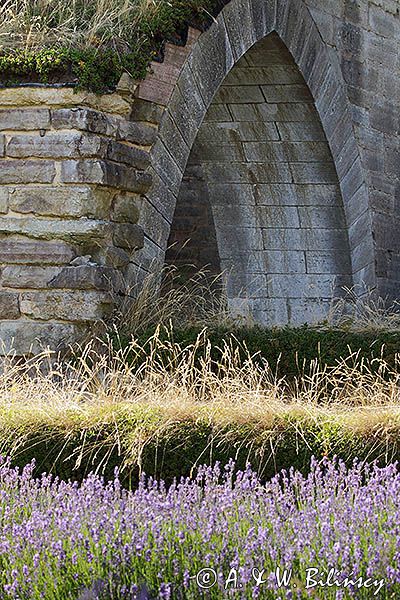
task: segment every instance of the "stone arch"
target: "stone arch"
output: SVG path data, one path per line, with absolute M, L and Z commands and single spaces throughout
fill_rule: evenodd
M 198 38 L 181 70 L 161 122 L 157 139 L 151 151 L 153 178 L 153 185 L 146 197 L 152 206 L 156 206 L 163 215 L 163 227 L 159 228 L 156 252 L 161 260 L 166 248 L 177 199 L 192 148 L 207 112 L 221 85 L 231 70 L 253 46 L 271 34 L 277 35 L 289 51 L 312 95 L 329 147 L 335 168 L 343 202 L 351 263 L 351 281 L 360 290 L 375 287 L 374 247 L 371 229 L 371 218 L 368 205 L 368 191 L 353 130 L 351 115 L 340 68 L 335 56 L 323 41 L 308 9 L 301 0 L 230 0 L 209 29 Z

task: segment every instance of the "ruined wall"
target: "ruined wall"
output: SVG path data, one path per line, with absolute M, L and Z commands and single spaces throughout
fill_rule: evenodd
M 181 241 L 188 230 L 198 240 L 186 257 L 228 267 L 231 306 L 245 298 L 253 316 L 264 323 L 308 319 L 311 304 L 289 295 L 297 288 L 311 301 L 328 300 L 326 290 L 334 281 L 374 290 L 394 300 L 400 293 L 399 188 L 400 18 L 397 0 L 231 0 L 204 34 L 190 28 L 186 47 L 167 44 L 164 63 L 155 63 L 145 81 L 135 86 L 126 77 L 117 92 L 100 98 L 61 87 L 0 89 L 0 337 L 8 347 L 13 337 L 18 353 L 26 352 L 35 338 L 54 347 L 74 340 L 88 325 L 110 314 L 114 300 L 112 288 L 123 291 L 125 284 L 139 284 L 147 274 L 163 265 L 168 242 L 174 237 Z M 267 81 L 254 61 L 272 60 L 291 65 L 293 81 Z M 312 116 L 309 121 L 276 118 L 285 103 Z M 260 174 L 269 163 L 278 163 L 280 176 L 264 181 Z M 213 237 L 213 248 L 199 242 L 207 228 Z M 257 163 L 255 179 L 239 165 Z M 312 296 L 306 294 L 313 277 L 315 285 Z M 241 86 L 251 95 L 240 100 Z M 307 179 L 313 171 L 322 180 Z M 215 191 L 225 185 L 224 195 Z
M 55 347 L 61 342 L 70 343 L 92 322 L 107 317 L 113 308 L 114 297 L 123 284 L 123 274 L 135 249 L 143 247 L 143 229 L 139 224 L 140 194 L 148 188 L 151 178 L 144 171 L 149 164 L 148 149 L 154 140 L 155 130 L 146 124 L 131 121 L 131 99 L 117 94 L 100 99 L 90 95 L 75 94 L 69 89 L 22 88 L 0 90 L 0 124 L 1 132 L 0 188 L 0 338 L 7 349 L 12 343 L 19 354 L 27 352 L 36 338 Z

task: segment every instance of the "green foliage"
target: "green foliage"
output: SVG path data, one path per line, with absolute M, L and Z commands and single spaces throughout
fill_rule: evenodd
M 349 466 L 355 458 L 371 462 L 375 460 L 382 466 L 395 461 L 400 461 L 400 430 L 396 426 L 391 432 L 374 429 L 359 432 L 353 431 L 344 424 L 292 418 L 286 423 L 279 419 L 273 428 L 262 428 L 249 423 L 231 423 L 221 428 L 201 419 L 185 419 L 171 430 L 164 429 L 146 443 L 139 456 L 132 450 L 141 433 L 135 423 L 131 422 L 131 434 L 121 439 L 121 446 L 109 444 L 113 426 L 78 430 L 66 440 L 62 430 L 52 429 L 27 433 L 24 442 L 17 452 L 13 451 L 13 463 L 22 467 L 34 457 L 37 463 L 36 475 L 46 472 L 54 473 L 63 479 L 81 480 L 91 471 L 97 470 L 108 479 L 112 478 L 115 467 L 122 469 L 121 476 L 125 486 L 130 487 L 136 483 L 141 471 L 170 482 L 175 478 L 188 475 L 200 464 L 213 464 L 218 461 L 225 465 L 231 459 L 235 460 L 238 468 L 244 468 L 249 462 L 265 481 L 284 468 L 294 467 L 304 473 L 308 471 L 311 458 L 340 456 Z M 80 457 L 76 450 L 84 437 L 89 450 Z M 13 444 L 1 439 L 2 453 L 8 454 Z

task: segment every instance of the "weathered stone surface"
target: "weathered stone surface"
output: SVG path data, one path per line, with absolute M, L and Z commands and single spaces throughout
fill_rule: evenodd
M 70 266 L 62 268 L 55 276 L 48 281 L 48 288 L 60 288 L 86 290 L 94 289 L 99 290 L 109 290 L 114 276 L 114 272 L 112 268 L 95 265 L 83 265 L 81 266 Z
M 134 250 L 138 249 L 143 248 L 144 242 L 144 234 L 143 230 L 139 225 L 127 223 L 117 224 L 114 226 L 113 239 L 114 244 L 119 247 L 130 250 Z
M 139 193 L 145 192 L 151 184 L 151 175 L 145 172 L 138 171 L 125 165 L 120 164 L 108 161 L 92 160 L 91 159 L 78 161 L 70 160 L 63 161 L 61 167 L 61 180 L 65 183 L 89 183 L 107 185 L 113 187 L 117 187 Z
M 65 132 L 61 133 L 49 133 L 45 136 L 31 135 L 17 135 L 12 137 L 8 143 L 6 149 L 6 154 L 11 157 L 18 158 L 36 157 L 41 158 L 68 158 L 91 157 L 104 157 L 107 153 L 109 143 L 107 139 L 93 134 L 83 134 L 76 132 Z
M 113 267 L 114 269 L 123 268 L 127 266 L 130 259 L 130 255 L 124 250 L 120 248 L 117 248 L 113 246 L 109 246 L 104 249 L 103 254 L 103 259 L 106 265 Z
M 118 123 L 117 138 L 119 140 L 126 141 L 144 146 L 151 146 L 154 142 L 157 136 L 157 128 L 146 123 L 134 122 L 123 119 Z
M 136 147 L 111 140 L 108 144 L 106 156 L 110 160 L 127 164 L 138 169 L 144 169 L 148 166 L 150 161 L 148 152 L 137 148 Z
M 45 320 L 58 319 L 74 322 L 90 321 L 104 318 L 112 309 L 112 301 L 110 295 L 102 292 L 80 291 L 41 291 L 35 292 L 22 292 L 20 298 L 20 309 L 22 314 L 35 319 Z
M 53 161 L 37 160 L 26 160 L 0 159 L 0 184 L 4 184 L 17 183 L 21 184 L 42 183 L 51 183 L 54 179 L 56 171 L 55 170 L 55 165 Z
M 112 226 L 110 223 L 103 221 L 83 218 L 75 220 L 56 220 L 41 218 L 32 219 L 26 216 L 18 218 L 9 216 L 0 218 L 0 234 L 26 235 L 31 237 L 49 241 L 55 238 L 65 240 L 74 243 L 88 240 L 97 241 L 104 239 L 111 235 Z
M 106 218 L 109 212 L 112 195 L 109 190 L 100 188 L 82 187 L 72 185 L 67 187 L 57 186 L 30 187 L 16 188 L 11 190 L 9 204 L 11 209 L 16 212 L 23 213 L 32 213 L 45 216 L 77 217 Z
M 26 265 L 10 265 L 3 268 L 1 276 L 1 283 L 3 287 L 20 288 L 30 288 L 37 289 L 46 288 L 48 284 L 54 277 L 60 273 L 61 267 L 24 266 Z
M 0 290 L 0 319 L 7 320 L 12 320 L 20 318 L 19 299 L 18 294 Z
M 0 110 L 0 130 L 20 131 L 33 130 L 45 130 L 50 128 L 50 112 L 47 108 L 33 109 L 28 108 L 24 109 L 12 108 L 14 109 L 4 109 Z
M 139 210 L 138 205 L 139 199 L 137 195 L 127 193 L 125 194 L 118 194 L 114 197 L 112 205 L 111 218 L 114 222 L 129 223 L 136 223 L 139 218 Z
M 14 352 L 18 355 L 25 355 L 36 354 L 48 347 L 53 350 L 58 350 L 66 347 L 75 341 L 81 331 L 75 325 L 66 323 L 44 322 L 33 321 L 25 319 L 20 319 L 15 321 L 4 320 L 0 322 L 0 327 L 1 353 L 5 353 Z
M 41 241 L 25 238 L 19 235 L 9 236 L 0 238 L 0 262 L 7 264 L 64 264 L 68 263 L 74 258 L 75 254 L 74 249 L 65 243 L 60 241 Z
M 0 188 L 0 213 L 6 213 L 8 210 L 9 195 L 9 191 L 7 187 L 4 187 Z

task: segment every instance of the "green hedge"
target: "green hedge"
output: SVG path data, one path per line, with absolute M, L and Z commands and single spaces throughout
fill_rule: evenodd
M 133 454 L 129 442 L 133 441 L 130 437 L 120 446 L 109 444 L 113 426 L 77 431 L 66 438 L 63 428 L 45 429 L 27 434 L 24 442 L 12 456 L 14 464 L 23 466 L 33 458 L 37 461 L 36 475 L 46 472 L 51 472 L 63 479 L 79 480 L 97 468 L 107 479 L 112 478 L 115 467 L 122 468 L 122 480 L 127 487 L 135 485 L 141 471 L 170 482 L 175 478 L 188 475 L 198 464 L 212 464 L 218 461 L 224 464 L 233 458 L 240 469 L 250 462 L 265 481 L 281 469 L 293 467 L 305 473 L 309 466 L 311 457 L 338 456 L 350 464 L 355 458 L 368 461 L 376 460 L 381 465 L 400 460 L 400 425 L 386 429 L 380 425 L 363 432 L 355 432 L 344 424 L 330 422 L 298 421 L 294 418 L 268 429 L 259 428 L 253 424 L 231 423 L 220 429 L 212 423 L 200 420 L 185 420 L 171 431 L 166 431 L 150 440 L 143 449 L 139 462 Z M 79 467 L 75 466 L 79 446 L 84 436 L 87 447 Z M 2 441 L 2 454 L 7 455 L 12 446 Z
M 308 369 L 312 361 L 317 361 L 320 366 L 333 366 L 349 355 L 358 353 L 358 363 L 362 360 L 369 362 L 372 369 L 379 366 L 373 359 L 383 358 L 389 367 L 394 370 L 398 368 L 396 354 L 400 352 L 400 331 L 368 331 L 358 333 L 350 330 L 338 329 L 319 329 L 314 327 L 304 326 L 297 328 L 286 327 L 269 329 L 258 327 L 231 329 L 221 327 L 207 329 L 204 338 L 204 343 L 199 347 L 198 358 L 202 356 L 207 341 L 211 342 L 211 351 L 214 361 L 219 360 L 224 342 L 240 348 L 241 355 L 244 359 L 247 352 L 252 356 L 257 356 L 267 360 L 274 373 L 281 377 L 292 379 Z M 180 329 L 174 328 L 172 335 L 168 329 L 160 330 L 160 339 L 173 341 L 185 347 L 195 343 L 202 330 L 198 327 L 188 328 Z M 149 340 L 154 332 L 149 330 L 138 335 L 138 341 L 145 348 L 149 347 Z M 112 339 L 116 348 L 128 346 L 131 338 L 122 336 Z M 141 361 L 140 355 L 137 360 Z

